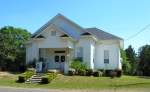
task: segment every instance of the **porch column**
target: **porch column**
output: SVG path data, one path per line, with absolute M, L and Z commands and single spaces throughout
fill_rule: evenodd
M 66 57 L 65 67 L 64 72 L 66 74 L 68 74 L 68 71 L 70 66 L 71 54 L 71 49 L 67 48 L 66 51 L 67 52 Z

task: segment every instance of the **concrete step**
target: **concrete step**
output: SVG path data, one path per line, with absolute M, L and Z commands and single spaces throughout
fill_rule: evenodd
M 30 77 L 33 79 L 41 79 L 43 77 Z
M 41 77 L 43 75 L 34 75 L 31 77 Z
M 25 81 L 27 82 L 24 83 L 40 83 L 42 79 L 42 76 L 40 75 L 33 75 L 32 77 Z
M 30 79 L 30 81 L 41 81 L 43 79 Z

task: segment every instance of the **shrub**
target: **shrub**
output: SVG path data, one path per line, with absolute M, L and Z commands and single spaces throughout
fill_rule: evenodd
M 75 72 L 70 70 L 68 72 L 69 77 L 70 76 L 76 75 L 75 74 Z
M 18 78 L 17 82 L 20 83 L 21 83 L 25 82 L 25 77 L 23 76 L 18 76 Z
M 42 77 L 41 82 L 43 84 L 48 84 L 49 82 L 49 81 L 48 77 Z
M 78 61 L 82 62 L 83 61 L 82 58 L 78 57 L 78 58 L 73 59 L 73 61 Z
M 90 76 L 93 75 L 93 70 L 91 69 L 87 69 L 86 72 L 86 76 Z
M 24 82 L 32 76 L 34 75 L 34 71 L 30 70 L 27 70 L 27 71 L 23 73 L 19 76 L 18 77 L 17 83 L 18 82 L 19 83 L 23 83 Z
M 81 64 L 79 71 L 80 70 L 86 70 L 87 69 L 87 65 L 85 64 Z
M 104 69 L 97 69 L 97 71 L 105 72 L 104 71 Z
M 50 81 L 56 78 L 57 77 L 57 73 L 47 73 L 47 74 L 49 81 Z
M 143 76 L 143 71 L 137 71 L 136 75 L 141 76 Z
M 86 74 L 86 70 L 79 70 L 78 73 L 80 76 L 85 76 Z
M 84 72 L 87 68 L 86 64 L 84 64 L 78 59 L 74 59 L 71 64 L 71 68 L 75 69 L 75 74 L 77 75 L 81 75 L 79 74 L 83 75 L 81 74 L 85 75 L 83 73 L 83 70 Z M 82 74 L 80 73 L 81 71 L 82 73 Z
M 94 78 L 95 77 L 99 77 L 102 76 L 103 73 L 101 71 L 97 71 L 93 73 Z
M 51 82 L 51 81 L 57 77 L 57 73 L 46 73 L 42 78 L 41 83 L 43 84 L 47 84 Z
M 75 69 L 69 69 L 68 74 L 70 76 L 71 76 L 75 75 L 75 71 L 76 73 Z
M 76 60 L 73 60 L 71 64 L 71 68 L 72 68 L 78 71 L 79 70 L 86 70 L 87 68 L 86 64 L 81 63 L 81 61 L 74 59 Z
M 111 76 L 111 71 L 113 70 L 104 70 L 104 76 L 109 77 Z
M 127 59 L 126 52 L 122 49 L 120 49 L 121 56 L 122 60 L 122 65 L 123 73 L 126 74 L 130 74 L 131 70 L 131 68 L 132 68 L 130 63 Z
M 117 74 L 116 76 L 119 77 L 123 76 L 122 75 L 122 70 L 116 70 Z
M 81 62 L 77 60 L 73 60 L 71 64 L 71 68 L 72 68 L 76 70 L 80 69 L 81 65 Z
M 115 71 L 111 71 L 110 73 L 110 77 L 113 78 L 117 76 L 117 72 Z
M 26 80 L 32 76 L 34 75 L 34 71 L 30 70 L 27 70 L 27 71 L 23 73 L 23 77 L 24 76 Z

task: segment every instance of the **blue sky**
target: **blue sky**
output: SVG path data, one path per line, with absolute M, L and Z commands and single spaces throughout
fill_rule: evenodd
M 67 17 L 78 24 L 85 28 L 90 27 L 96 27 L 126 39 L 131 36 L 135 34 L 147 25 L 150 24 L 150 0 L 0 0 L 0 27 L 6 26 L 9 25 L 26 29 L 32 33 L 34 32 L 45 23 L 58 13 L 60 13 Z M 129 40 L 125 40 L 125 48 L 129 46 L 130 44 L 135 48 L 136 52 L 140 46 L 144 45 L 150 43 L 150 28 L 147 28 L 147 29 L 132 39 Z

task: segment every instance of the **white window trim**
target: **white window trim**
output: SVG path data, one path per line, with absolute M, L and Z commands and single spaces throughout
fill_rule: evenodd
M 104 64 L 109 64 L 110 62 L 110 58 L 109 60 L 110 55 L 110 51 L 108 50 L 104 50 Z
M 84 50 L 83 47 L 77 47 L 76 56 L 76 58 L 81 58 L 82 60 L 83 61 L 84 52 L 83 54 Z

